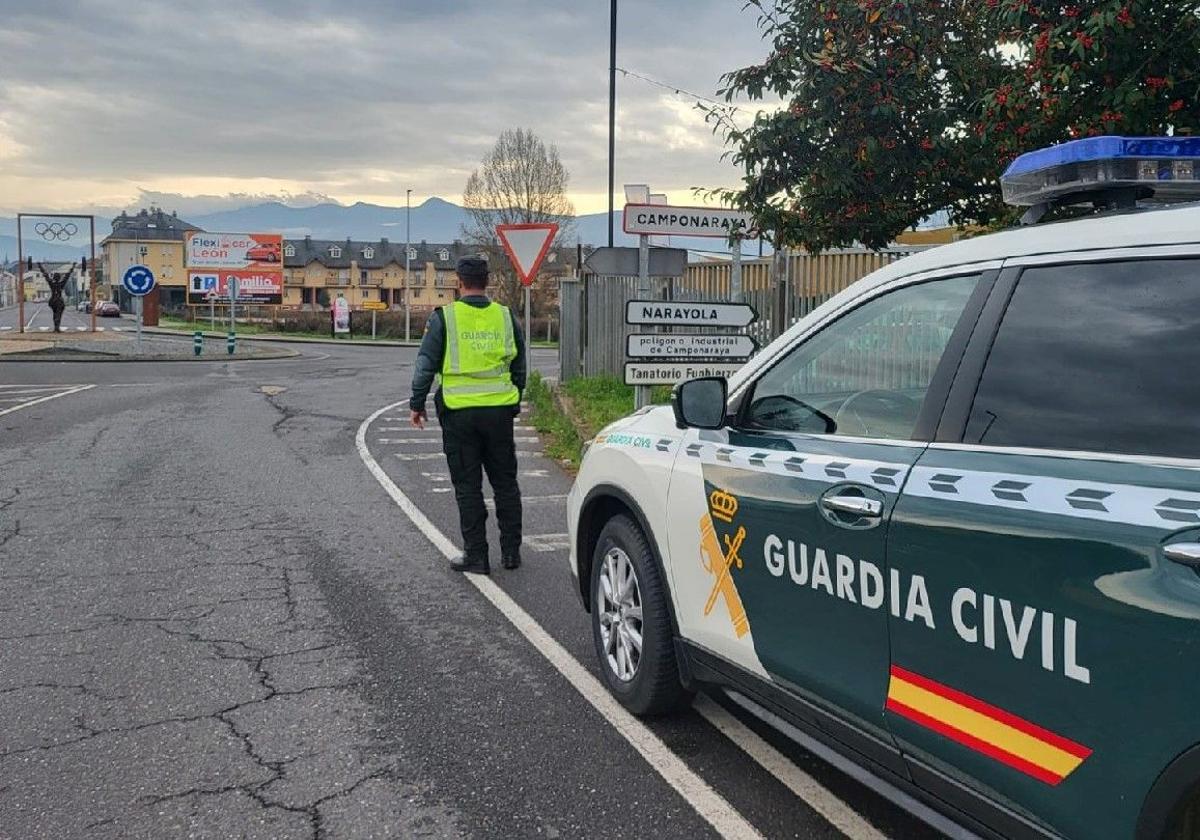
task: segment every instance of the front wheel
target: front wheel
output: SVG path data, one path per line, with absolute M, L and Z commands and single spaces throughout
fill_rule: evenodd
M 689 704 L 692 695 L 681 685 L 674 647 L 671 621 L 666 602 L 667 592 L 661 579 L 648 542 L 640 527 L 627 515 L 618 515 L 609 521 L 602 530 L 594 550 L 591 577 L 593 637 L 603 676 L 610 691 L 628 710 L 639 715 L 656 715 L 670 712 Z

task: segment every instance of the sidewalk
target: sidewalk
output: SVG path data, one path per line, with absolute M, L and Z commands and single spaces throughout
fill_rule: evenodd
M 236 339 L 240 341 L 289 342 L 348 346 L 389 347 L 417 347 L 420 343 L 420 338 L 409 341 L 386 339 L 369 340 L 357 339 L 341 339 L 273 334 L 243 335 L 239 333 Z M 148 334 L 152 333 L 165 335 L 189 337 L 193 336 L 194 331 L 160 327 L 144 327 L 143 331 Z M 228 332 L 224 330 L 198 330 L 207 338 L 215 338 L 224 339 Z

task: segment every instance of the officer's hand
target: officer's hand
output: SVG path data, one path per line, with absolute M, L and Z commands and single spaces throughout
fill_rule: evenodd
M 411 423 L 415 428 L 424 429 L 425 420 L 427 416 L 425 411 L 417 411 L 411 411 Z

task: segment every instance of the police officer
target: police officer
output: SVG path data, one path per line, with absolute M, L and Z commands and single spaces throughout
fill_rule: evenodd
M 489 277 L 486 260 L 466 256 L 457 262 L 460 298 L 434 312 L 428 322 L 415 367 L 410 404 L 412 425 L 423 430 L 426 417 L 426 399 L 436 373 L 441 375 L 441 386 L 435 397 L 445 453 L 458 504 L 465 555 L 450 564 L 454 571 L 490 574 L 481 469 L 485 469 L 494 491 L 503 568 L 516 570 L 521 564 L 522 512 L 513 429 L 526 381 L 524 338 L 519 324 L 508 308 L 490 300 L 486 293 Z

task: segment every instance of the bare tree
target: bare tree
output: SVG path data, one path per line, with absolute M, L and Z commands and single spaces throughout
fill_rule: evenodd
M 520 284 L 497 238 L 495 226 L 501 224 L 556 222 L 560 225 L 555 245 L 571 241 L 574 231 L 574 207 L 566 195 L 569 175 L 553 145 L 548 146 L 529 129 L 517 128 L 503 131 L 494 146 L 468 180 L 464 189 L 463 204 L 468 214 L 468 221 L 463 228 L 464 238 L 487 254 L 492 271 L 496 297 L 510 306 L 516 306 L 521 298 Z M 535 300 L 541 297 L 535 280 Z

